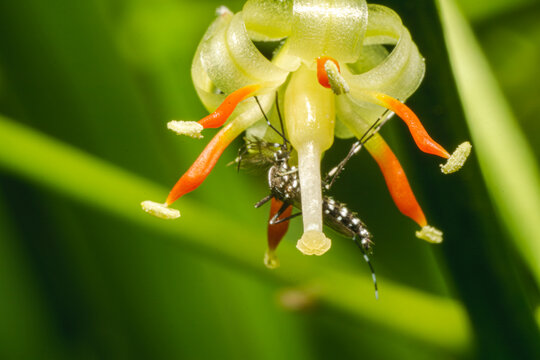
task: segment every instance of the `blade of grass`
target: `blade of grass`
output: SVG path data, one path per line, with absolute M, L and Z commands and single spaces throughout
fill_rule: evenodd
M 281 258 L 293 265 L 270 273 L 265 270 L 259 256 L 260 249 L 253 239 L 261 236 L 249 225 L 239 223 L 234 219 L 188 200 L 181 201 L 182 219 L 170 222 L 151 217 L 140 211 L 139 202 L 147 198 L 159 199 L 165 196 L 166 190 L 148 181 L 18 124 L 0 116 L 0 168 L 87 205 L 92 206 L 141 226 L 149 227 L 162 234 L 173 235 L 187 247 L 192 248 L 235 267 L 245 268 L 258 275 L 271 276 L 273 280 L 286 285 L 300 286 L 313 293 L 323 302 L 353 318 L 368 320 L 423 342 L 446 349 L 455 353 L 465 351 L 470 345 L 470 329 L 466 314 L 457 302 L 417 291 L 385 280 L 380 280 L 384 285 L 384 298 L 377 302 L 372 298 L 357 296 L 365 291 L 371 293 L 372 285 L 370 277 L 347 273 L 342 270 L 316 267 L 313 258 L 301 256 L 291 248 L 280 249 Z M 211 222 L 214 226 L 200 226 L 200 218 Z M 223 241 L 223 234 L 228 234 L 227 241 Z
M 475 22 L 480 21 L 502 14 L 506 13 L 520 7 L 523 7 L 532 4 L 534 4 L 535 0 L 503 0 L 481 1 L 476 1 L 458 0 L 458 4 L 468 19 Z
M 452 67 L 467 120 L 468 125 L 473 138 L 473 144 L 480 163 L 481 169 L 491 197 L 496 205 L 503 222 L 513 236 L 517 247 L 530 266 L 540 285 L 540 173 L 532 152 L 513 115 L 497 83 L 470 27 L 451 0 L 439 0 L 438 3 Z

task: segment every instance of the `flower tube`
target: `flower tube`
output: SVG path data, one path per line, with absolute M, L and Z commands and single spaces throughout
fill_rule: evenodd
M 322 196 L 320 166 L 321 154 L 332 146 L 334 134 L 334 99 L 332 91 L 321 86 L 317 81 L 316 72 L 304 65 L 298 71 L 294 73 L 290 81 L 285 94 L 285 121 L 291 143 L 298 153 L 298 165 L 301 193 L 304 233 L 297 244 L 297 248 L 305 254 L 310 255 L 322 255 L 331 247 L 331 241 L 323 234 L 322 205 Z

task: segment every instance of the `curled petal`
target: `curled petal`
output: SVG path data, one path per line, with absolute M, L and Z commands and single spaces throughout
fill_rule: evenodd
M 262 41 L 275 40 L 287 37 L 290 34 L 293 3 L 292 1 L 258 0 L 248 0 L 245 4 L 242 10 L 246 27 L 254 39 Z
M 262 84 L 267 87 L 276 87 L 285 81 L 289 71 L 281 69 L 265 57 L 254 45 L 245 27 L 242 13 L 233 14 L 225 14 L 217 18 L 207 31 L 196 52 L 192 67 L 192 76 L 197 90 L 206 107 L 215 103 L 214 95 L 219 91 L 227 94 L 251 84 Z
M 338 107 L 338 113 L 343 112 L 341 108 L 344 103 L 348 109 L 352 105 L 356 116 L 348 121 L 347 128 L 353 127 L 366 129 L 384 114 L 385 109 L 374 103 L 373 97 L 365 93 L 369 91 L 383 93 L 404 101 L 419 87 L 425 72 L 424 60 L 413 41 L 408 31 L 403 25 L 399 16 L 392 10 L 386 7 L 378 5 L 368 5 L 369 16 L 367 29 L 360 58 L 357 62 L 342 67 L 341 72 L 350 87 L 351 100 L 343 96 L 337 97 Z M 336 130 L 336 135 L 343 138 L 353 137 L 351 133 L 337 121 Z M 391 52 L 385 49 L 389 46 L 393 46 Z M 354 105 L 349 104 L 345 104 L 354 99 Z
M 290 54 L 299 57 L 308 63 L 322 54 L 334 57 L 340 62 L 347 63 L 356 61 L 360 54 L 362 43 L 368 20 L 368 12 L 365 0 L 336 0 L 332 1 L 316 0 L 294 0 L 293 5 L 291 33 L 288 39 L 290 46 Z
M 195 88 L 204 106 L 211 112 L 217 111 L 218 115 L 223 109 L 219 109 L 227 100 L 227 94 L 232 94 L 239 90 L 249 92 L 250 86 L 260 86 L 258 96 L 265 112 L 269 112 L 277 87 L 285 81 L 289 70 L 285 70 L 270 61 L 262 55 L 252 42 L 243 23 L 243 18 L 241 13 L 234 15 L 228 12 L 223 12 L 210 26 L 204 36 L 197 50 L 192 63 L 191 74 Z M 242 101 L 231 116 L 241 120 L 246 128 L 262 118 L 262 113 L 254 101 Z M 218 124 L 226 117 L 218 116 Z M 208 120 L 216 120 L 211 118 L 217 116 L 212 114 Z

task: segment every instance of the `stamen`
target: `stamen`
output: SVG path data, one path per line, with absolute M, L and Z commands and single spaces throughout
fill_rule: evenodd
M 450 154 L 439 144 L 430 137 L 414 112 L 402 102 L 388 95 L 375 92 L 366 92 L 378 101 L 378 104 L 392 111 L 400 117 L 406 124 L 416 144 L 420 150 L 426 153 L 436 155 L 445 158 L 449 158 Z
M 194 190 L 202 183 L 209 174 L 225 149 L 245 128 L 238 126 L 235 122 L 231 122 L 217 133 L 192 165 L 177 182 L 169 194 L 165 204 L 169 205 L 185 194 Z
M 241 101 L 254 94 L 262 86 L 258 85 L 249 85 L 235 91 L 228 95 L 215 111 L 197 122 L 193 121 L 171 121 L 167 124 L 167 128 L 175 132 L 179 135 L 185 135 L 190 137 L 199 139 L 203 137 L 201 133 L 203 129 L 210 128 L 216 128 L 220 127 L 224 124 Z
M 232 113 L 240 102 L 248 97 L 253 95 L 255 92 L 261 88 L 261 86 L 256 84 L 243 87 L 229 94 L 216 110 L 202 119 L 198 123 L 205 128 L 217 128 L 222 126 Z
M 328 56 L 325 56 L 317 58 L 317 75 L 319 83 L 324 87 L 331 88 L 336 95 L 339 95 L 350 92 L 350 88 L 348 84 L 340 72 L 339 64 L 336 60 Z
M 326 88 L 331 88 L 331 87 L 325 67 L 326 62 L 329 61 L 334 62 L 337 68 L 338 68 L 338 72 L 340 71 L 339 64 L 336 60 L 330 57 L 326 56 L 322 56 L 318 58 L 317 59 L 317 76 L 319 84 Z
M 175 219 L 180 217 L 180 213 L 177 209 L 169 208 L 167 204 L 163 204 L 151 201 L 143 201 L 141 204 L 142 209 L 146 212 L 154 216 L 164 219 Z
M 441 243 L 443 240 L 443 232 L 434 227 L 427 225 L 422 227 L 421 231 L 416 231 L 416 237 L 427 241 L 431 243 Z
M 427 222 L 424 214 L 411 189 L 404 171 L 395 155 L 381 136 L 377 134 L 370 141 L 365 144 L 366 148 L 378 164 L 382 172 L 391 195 L 398 209 L 405 215 L 412 219 L 422 227 L 426 226 Z
M 444 174 L 448 174 L 453 173 L 461 169 L 471 152 L 472 146 L 467 140 L 461 144 L 460 144 L 447 161 L 444 165 L 440 164 L 441 170 Z
M 325 64 L 325 70 L 327 74 L 329 84 L 332 90 L 336 95 L 339 95 L 350 92 L 350 88 L 348 84 L 343 77 L 339 71 L 339 69 L 334 62 L 329 60 Z
M 165 204 L 169 205 L 185 194 L 194 190 L 202 183 L 209 174 L 225 149 L 241 132 L 245 130 L 246 124 L 233 121 L 218 132 L 184 175 L 180 178 L 171 191 L 168 196 Z M 237 90 L 227 96 L 223 103 L 217 108 L 215 112 L 207 116 L 197 123 L 205 128 L 213 128 L 220 127 L 225 122 L 235 109 L 239 102 L 250 96 L 262 86 L 259 85 L 250 85 Z M 179 129 L 184 132 L 185 128 L 193 126 L 185 123 L 181 125 L 184 129 Z M 168 127 L 174 127 L 177 121 Z
M 185 135 L 194 138 L 199 139 L 203 138 L 201 133 L 204 128 L 202 125 L 197 122 L 193 121 L 178 121 L 174 120 L 167 123 L 167 128 L 173 131 L 179 135 Z

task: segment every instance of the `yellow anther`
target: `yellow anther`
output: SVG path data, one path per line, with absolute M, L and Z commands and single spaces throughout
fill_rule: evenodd
M 465 141 L 457 147 L 457 148 L 450 157 L 445 164 L 441 164 L 441 171 L 445 174 L 449 174 L 458 171 L 464 164 L 471 152 L 472 146 L 468 141 Z
M 193 121 L 178 121 L 174 120 L 167 123 L 167 128 L 173 131 L 179 135 L 185 135 L 194 138 L 198 139 L 203 138 L 201 133 L 203 129 L 204 129 L 202 125 L 197 122 Z
M 421 231 L 416 231 L 416 236 L 420 239 L 422 239 L 431 243 L 441 243 L 443 240 L 443 232 L 434 227 L 427 225 L 420 230 Z
M 175 219 L 180 217 L 180 212 L 176 209 L 170 208 L 165 204 L 158 203 L 151 201 L 143 201 L 141 204 L 142 209 L 146 212 L 154 216 L 164 219 Z
M 324 67 L 327 74 L 328 79 L 328 83 L 330 84 L 332 91 L 337 95 L 339 95 L 350 92 L 350 88 L 348 84 L 344 78 L 341 74 L 336 64 L 333 61 L 329 60 L 325 62 Z

